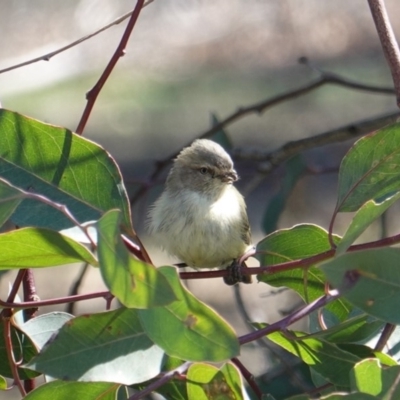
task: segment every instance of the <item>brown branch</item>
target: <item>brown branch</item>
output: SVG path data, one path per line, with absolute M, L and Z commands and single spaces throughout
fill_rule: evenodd
M 262 393 L 255 380 L 254 375 L 249 372 L 248 370 L 239 359 L 235 357 L 231 359 L 232 363 L 238 368 L 242 375 L 246 380 L 258 399 L 262 400 Z
M 93 88 L 86 94 L 87 103 L 75 133 L 82 134 L 87 122 L 97 97 L 118 61 L 125 53 L 125 49 L 129 39 L 140 13 L 144 3 L 144 0 L 137 0 L 137 3 L 131 16 L 128 22 L 127 26 L 119 44 L 117 48 L 99 79 Z
M 362 84 L 348 79 L 332 73 L 320 71 L 320 77 L 298 88 L 267 99 L 249 106 L 241 107 L 236 111 L 198 136 L 198 138 L 206 138 L 211 136 L 215 133 L 225 128 L 229 125 L 246 116 L 253 114 L 261 115 L 270 108 L 284 102 L 304 95 L 324 85 L 331 84 L 353 89 L 365 91 L 374 93 L 391 94 L 395 93 L 393 88 L 375 86 Z M 134 204 L 148 189 L 159 176 L 163 170 L 178 153 L 175 153 L 162 160 L 157 162 L 154 170 L 149 179 L 131 198 L 131 204 Z M 306 63 L 305 59 L 301 59 L 301 63 Z
M 117 25 L 132 15 L 133 11 L 131 11 L 119 17 L 107 25 L 90 34 L 87 35 L 69 44 L 58 49 L 38 57 L 2 69 L 0 69 L 0 74 L 32 64 L 37 62 L 44 61 L 50 61 L 51 58 L 80 44 L 105 31 L 115 25 Z M 142 8 L 153 2 L 155 0 L 149 0 L 144 4 Z
M 360 121 L 319 134 L 299 140 L 289 142 L 278 149 L 271 152 L 263 149 L 248 149 L 244 148 L 235 150 L 233 155 L 236 159 L 245 160 L 251 160 L 255 162 L 263 162 L 264 164 L 260 167 L 259 171 L 265 174 L 269 173 L 278 166 L 285 162 L 297 154 L 303 151 L 330 144 L 345 141 L 374 131 L 394 122 L 400 116 L 400 112 L 393 113 Z
M 396 94 L 398 108 L 400 108 L 400 52 L 388 15 L 385 6 L 384 0 L 368 0 L 369 5 L 374 22 L 381 42 L 382 48 L 391 72 Z

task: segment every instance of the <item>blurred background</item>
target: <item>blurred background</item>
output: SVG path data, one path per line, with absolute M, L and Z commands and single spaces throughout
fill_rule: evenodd
M 221 120 L 238 109 L 296 88 L 318 77 L 318 72 L 297 62 L 304 55 L 318 68 L 367 84 L 391 87 L 392 82 L 366 0 L 337 0 L 333 2 L 317 0 L 155 0 L 143 9 L 126 50 L 99 96 L 83 135 L 104 146 L 119 163 L 129 193 L 133 194 L 152 171 L 156 160 L 166 158 L 211 127 L 212 114 Z M 96 82 L 119 43 L 127 20 L 52 58 L 0 74 L 0 100 L 1 106 L 49 123 L 76 129 L 86 103 L 85 94 Z M 235 148 L 257 148 L 271 151 L 292 140 L 308 137 L 351 123 L 396 111 L 395 96 L 363 92 L 329 85 L 267 110 L 263 115 L 250 115 L 225 129 Z M 136 3 L 119 0 L 72 0 L 65 2 L 20 0 L 16 2 L 0 0 L 2 11 L 0 15 L 0 70 L 56 50 L 108 24 L 133 8 Z M 291 192 L 285 210 L 279 219 L 279 228 L 287 228 L 299 223 L 315 223 L 327 229 L 335 204 L 338 166 L 351 141 L 307 151 L 303 156 L 311 172 L 301 178 Z M 233 290 L 218 280 L 192 281 L 187 284 L 195 294 L 222 313 L 241 335 L 249 331 L 237 301 L 238 290 L 250 319 L 272 323 L 299 301 L 289 292 L 269 296 L 271 289 L 258 283 Z M 283 167 L 264 179 L 259 187 L 245 193 L 255 242 L 265 235 L 261 222 L 266 205 L 281 185 Z M 56 282 L 51 270 L 35 271 L 39 296 L 43 298 L 66 295 L 79 270 L 79 266 L 60 267 Z M 147 207 L 162 189 L 161 183 L 133 206 L 134 227 L 141 234 L 157 266 L 173 261 L 157 251 L 143 230 Z M 261 374 L 273 362 L 263 350 L 249 348 L 246 356 L 254 366 L 252 374 Z M 257 169 L 256 162 L 236 160 L 241 179 L 238 186 L 242 191 Z M 395 34 L 400 35 L 400 3 L 396 0 L 385 0 Z M 92 269 L 84 280 L 81 292 L 104 289 L 98 271 Z M 77 314 L 104 309 L 104 302 L 94 301 L 77 304 Z M 12 276 L 11 272 L 1 279 L 1 298 L 5 298 Z M 334 231 L 340 234 L 346 227 L 350 216 L 340 217 Z M 381 233 L 378 225 L 368 233 L 372 239 Z

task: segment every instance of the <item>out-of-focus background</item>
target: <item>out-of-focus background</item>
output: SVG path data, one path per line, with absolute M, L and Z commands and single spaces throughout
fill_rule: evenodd
M 312 64 L 325 71 L 331 71 L 362 83 L 391 86 L 391 79 L 366 0 L 279 0 L 155 0 L 142 11 L 126 50 L 97 99 L 84 135 L 101 144 L 113 155 L 120 166 L 129 192 L 133 193 L 138 183 L 149 175 L 156 160 L 172 154 L 210 127 L 212 113 L 221 119 L 237 109 L 298 87 L 317 77 L 317 72 L 297 62 L 300 56 L 306 56 Z M 76 128 L 86 102 L 85 93 L 94 85 L 116 48 L 126 25 L 126 21 L 50 59 L 0 74 L 0 102 L 4 107 L 53 124 Z M 136 3 L 119 0 L 72 0 L 65 2 L 20 0 L 14 2 L 2 0 L 0 17 L 0 69 L 49 53 L 97 30 L 133 8 Z M 270 109 L 263 116 L 251 115 L 228 127 L 227 131 L 236 147 L 254 147 L 272 150 L 291 140 L 307 137 L 353 122 L 396 111 L 395 96 L 369 93 L 331 86 L 325 86 L 313 92 Z M 308 222 L 327 227 L 335 204 L 337 174 L 308 174 L 298 182 L 279 221 L 279 228 L 287 228 L 298 223 Z M 298 299 L 287 292 L 264 298 L 272 290 L 265 285 L 255 284 L 240 288 L 245 307 L 253 320 L 273 322 Z M 218 309 L 236 328 L 240 335 L 249 329 L 241 318 L 233 292 L 219 280 L 189 282 L 189 287 L 202 299 Z M 280 187 L 279 169 L 247 196 L 254 239 L 259 240 L 264 234 L 260 225 L 262 213 L 269 199 Z M 43 298 L 66 295 L 79 270 L 79 266 L 60 267 L 57 274 L 50 270 L 36 271 L 38 294 Z M 305 154 L 307 162 L 315 171 L 336 170 L 350 142 L 311 150 Z M 158 266 L 172 260 L 157 251 L 142 230 L 148 205 L 154 198 L 161 185 L 134 206 L 133 221 Z M 247 356 L 254 374 L 262 373 L 270 362 L 259 348 Z M 385 0 L 395 33 L 400 36 L 400 3 L 396 0 Z M 98 271 L 93 269 L 83 281 L 82 293 L 104 288 Z M 238 185 L 241 190 L 255 173 L 255 165 L 249 161 L 236 163 L 242 179 Z M 79 303 L 77 313 L 103 309 L 105 305 L 100 301 Z M 0 296 L 5 299 L 12 273 L 1 279 Z M 335 228 L 340 234 L 349 218 L 341 218 Z

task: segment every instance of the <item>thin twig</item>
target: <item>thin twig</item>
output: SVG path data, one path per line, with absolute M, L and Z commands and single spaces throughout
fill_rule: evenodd
M 34 306 L 40 307 L 45 306 L 61 304 L 65 304 L 67 303 L 93 299 L 98 298 L 103 298 L 108 301 L 110 295 L 110 291 L 103 291 L 101 292 L 97 292 L 79 295 L 57 298 L 45 300 L 22 302 L 6 301 L 0 300 L 0 306 L 4 308 L 3 312 L 8 309 L 15 308 L 23 309 L 30 308 Z
M 231 360 L 234 365 L 238 368 L 242 375 L 246 380 L 254 392 L 258 399 L 262 399 L 262 393 L 256 382 L 255 383 L 254 375 L 249 372 L 248 370 L 238 358 L 232 358 Z
M 70 49 L 95 36 L 101 33 L 115 25 L 117 25 L 123 21 L 131 16 L 133 12 L 133 10 L 119 17 L 110 23 L 94 32 L 83 37 L 71 43 L 56 50 L 35 58 L 1 69 L 0 70 L 0 74 L 32 64 L 37 62 L 44 61 L 50 61 L 51 58 Z M 154 1 L 155 0 L 149 0 L 143 5 L 142 9 Z
M 374 350 L 379 351 L 383 351 L 383 350 L 391 336 L 395 330 L 397 326 L 389 323 L 386 323 L 384 328 L 380 335 L 379 339 L 374 348 Z
M 391 72 L 396 94 L 398 108 L 400 108 L 400 51 L 391 25 L 385 6 L 384 0 L 368 0 L 369 5 L 374 22 L 377 30 L 384 54 Z
M 118 61 L 125 53 L 125 49 L 129 39 L 140 13 L 144 3 L 144 0 L 137 0 L 137 3 L 129 20 L 126 28 L 119 44 L 117 48 L 99 79 L 93 88 L 86 94 L 87 103 L 75 133 L 82 134 L 87 122 L 97 97 Z
M 267 335 L 274 332 L 279 331 L 285 331 L 287 327 L 308 315 L 314 311 L 320 308 L 325 306 L 334 300 L 336 300 L 342 293 L 337 290 L 331 290 L 328 294 L 321 297 L 284 318 L 266 327 L 242 336 L 238 338 L 241 345 L 251 342 Z M 354 280 L 353 285 L 357 282 Z M 346 291 L 348 288 L 346 286 Z
M 137 400 L 141 399 L 151 393 L 171 380 L 177 376 L 182 375 L 189 368 L 192 363 L 190 362 L 185 362 L 177 368 L 162 375 L 162 377 L 151 383 L 146 388 L 139 392 L 131 396 L 128 400 Z
M 329 259 L 334 257 L 336 249 L 334 248 L 326 251 L 303 259 L 293 260 L 273 265 L 256 267 L 241 267 L 239 272 L 243 275 L 268 274 L 269 275 L 300 268 L 306 268 L 312 265 Z M 385 247 L 400 243 L 400 234 L 370 242 L 350 246 L 347 251 L 352 252 Z M 230 272 L 226 269 L 224 270 L 193 272 L 180 272 L 180 279 L 200 279 L 219 278 L 228 276 Z
M 68 295 L 71 296 L 77 295 L 80 287 L 82 283 L 87 271 L 88 271 L 89 264 L 85 263 L 81 269 L 81 270 L 77 278 L 73 284 L 70 290 Z M 70 314 L 74 314 L 75 302 L 68 303 L 66 311 L 66 312 Z
M 320 87 L 328 84 L 341 86 L 347 88 L 375 93 L 390 94 L 395 93 L 393 88 L 375 86 L 373 85 L 362 84 L 358 82 L 347 79 L 336 74 L 320 71 L 320 77 L 300 87 L 251 105 L 242 107 L 201 134 L 196 137 L 201 138 L 206 138 L 223 129 L 229 125 L 246 116 L 253 114 L 261 115 L 270 108 L 287 101 L 304 95 Z M 157 162 L 153 171 L 146 183 L 131 197 L 131 204 L 133 204 L 140 198 L 141 198 L 157 179 L 164 169 L 178 153 L 177 152 L 170 155 L 164 159 Z M 307 139 L 312 141 L 312 138 Z

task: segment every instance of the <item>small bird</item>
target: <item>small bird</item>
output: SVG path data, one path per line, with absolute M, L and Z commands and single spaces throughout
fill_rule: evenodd
M 173 166 L 168 176 L 164 191 L 149 211 L 148 230 L 157 243 L 169 253 L 178 258 L 187 265 L 196 269 L 209 268 L 222 268 L 231 267 L 233 272 L 231 276 L 223 280 L 228 284 L 232 285 L 240 281 L 247 283 L 251 282 L 251 275 L 235 276 L 235 260 L 252 248 L 250 228 L 244 198 L 232 184 L 238 179 L 231 157 L 219 144 L 207 139 L 198 139 L 193 142 L 191 146 L 183 149 L 174 161 Z

